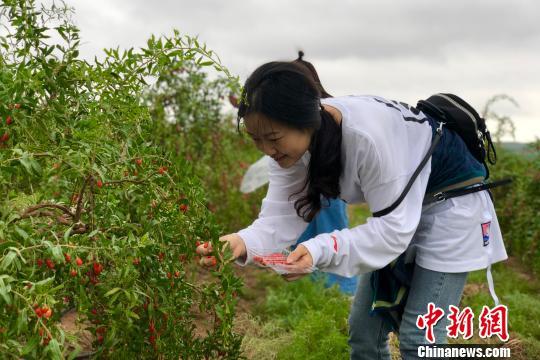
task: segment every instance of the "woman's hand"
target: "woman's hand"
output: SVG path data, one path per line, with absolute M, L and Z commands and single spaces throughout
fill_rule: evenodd
M 293 281 L 301 278 L 305 276 L 310 272 L 307 271 L 313 267 L 313 259 L 308 249 L 304 246 L 300 244 L 287 258 L 287 262 L 291 267 L 292 273 L 282 275 L 283 278 L 288 281 Z M 294 269 L 298 269 L 298 273 L 294 273 Z
M 219 238 L 220 241 L 226 242 L 225 246 L 229 246 L 233 255 L 233 259 L 241 258 L 245 258 L 247 255 L 245 244 L 243 240 L 239 235 L 235 234 L 228 234 L 230 235 L 225 235 Z M 196 253 L 203 256 L 200 261 L 200 265 L 207 267 L 212 267 L 217 264 L 217 260 L 215 256 L 211 255 L 213 252 L 213 248 L 211 242 L 206 242 L 196 247 Z

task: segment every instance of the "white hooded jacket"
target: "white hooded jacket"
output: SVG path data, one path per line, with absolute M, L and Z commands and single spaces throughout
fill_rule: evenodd
M 313 257 L 314 265 L 324 271 L 349 277 L 383 268 L 406 250 L 410 259 L 415 255 L 417 264 L 434 271 L 459 272 L 476 270 L 507 258 L 493 206 L 485 191 L 426 206 L 422 205 L 431 169 L 428 162 L 399 206 L 389 214 L 382 217 L 369 217 L 366 223 L 352 228 L 319 235 L 303 243 Z M 322 103 L 336 107 L 342 114 L 342 135 L 341 158 L 344 171 L 340 179 L 341 198 L 350 204 L 366 202 L 373 213 L 392 204 L 398 197 L 431 145 L 432 130 L 424 114 L 404 104 L 373 96 L 345 96 L 322 99 Z M 310 154 L 306 152 L 302 159 L 288 169 L 283 169 L 273 160 L 269 160 L 269 187 L 258 218 L 248 227 L 238 232 L 249 251 L 245 262 L 237 261 L 241 266 L 253 262 L 250 250 L 288 247 L 294 244 L 308 224 L 297 215 L 293 202 L 299 197 L 288 198 L 300 189 L 304 183 Z M 488 236 L 491 240 L 485 245 L 485 227 L 480 224 L 490 223 Z

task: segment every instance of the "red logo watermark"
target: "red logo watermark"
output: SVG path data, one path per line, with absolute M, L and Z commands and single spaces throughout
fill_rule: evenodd
M 504 305 L 499 305 L 491 309 L 487 306 L 483 306 L 482 312 L 478 318 L 479 334 L 480 338 L 489 338 L 493 336 L 498 336 L 501 341 L 508 341 L 509 337 L 508 328 L 508 308 Z M 448 316 L 449 324 L 446 328 L 448 337 L 453 338 L 457 338 L 460 334 L 464 339 L 468 339 L 473 336 L 474 328 L 474 314 L 471 308 L 467 307 L 460 311 L 456 306 L 450 305 Z M 420 329 L 425 331 L 425 338 L 430 343 L 435 343 L 435 338 L 433 328 L 444 316 L 444 310 L 436 306 L 430 302 L 427 308 L 427 314 L 417 316 L 416 326 Z

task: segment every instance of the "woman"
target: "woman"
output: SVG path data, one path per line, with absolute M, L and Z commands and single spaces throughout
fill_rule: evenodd
M 438 122 L 409 105 L 374 96 L 349 96 L 322 99 L 317 85 L 304 68 L 289 62 L 269 62 L 257 68 L 246 81 L 238 113 L 238 121 L 243 120 L 246 131 L 261 151 L 271 157 L 269 187 L 258 218 L 247 228 L 220 238 L 228 243 L 239 265 L 253 263 L 252 250 L 268 248 L 285 248 L 291 246 L 329 199 L 340 198 L 349 203 L 366 202 L 373 213 L 386 208 L 397 199 L 430 147 Z M 380 316 L 370 316 L 373 292 L 369 282 L 371 273 L 385 267 L 403 254 L 406 262 L 415 264 L 409 291 L 399 328 L 400 349 L 404 359 L 416 357 L 416 345 L 426 343 L 425 332 L 416 326 L 417 317 L 425 313 L 429 302 L 447 311 L 449 305 L 458 306 L 468 272 L 484 268 L 507 258 L 493 205 L 486 191 L 479 192 L 423 206 L 425 194 L 476 183 L 485 177 L 484 167 L 470 154 L 461 138 L 455 133 L 443 127 L 442 137 L 430 160 L 420 173 L 400 205 L 386 216 L 369 218 L 365 224 L 352 228 L 319 235 L 302 243 L 286 259 L 297 272 L 288 276 L 289 281 L 301 277 L 302 270 L 315 266 L 324 271 L 346 276 L 362 274 L 349 319 L 351 358 L 389 359 L 388 336 L 391 327 Z M 447 319 L 443 318 L 434 328 L 436 343 L 445 343 Z M 208 265 L 212 264 L 211 248 L 198 247 L 196 252 L 209 256 L 203 260 Z

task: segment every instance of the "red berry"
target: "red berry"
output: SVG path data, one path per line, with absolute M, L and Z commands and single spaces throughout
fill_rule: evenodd
M 185 213 L 188 211 L 188 205 L 184 204 L 181 204 L 180 206 L 180 210 Z
M 133 264 L 135 265 L 139 265 L 140 263 L 140 259 L 138 258 L 134 258 L 133 260 Z
M 49 319 L 52 315 L 52 309 L 48 308 L 47 307 L 44 313 L 43 311 L 43 307 L 42 309 L 42 313 L 45 318 Z
M 231 94 L 229 96 L 229 101 L 233 107 L 238 108 L 239 106 L 238 102 L 238 98 L 235 96 Z
M 6 125 L 11 125 L 13 122 L 13 120 L 11 116 L 7 116 L 6 121 Z
M 160 167 L 158 170 L 159 174 L 164 174 L 166 172 L 166 168 L 164 167 Z
M 46 259 L 46 264 L 48 268 L 52 270 L 52 268 L 53 270 L 55 266 L 53 261 L 50 259 Z
M 103 184 L 104 183 L 100 180 L 98 180 L 96 184 L 98 188 L 102 188 Z
M 140 165 L 138 166 L 142 165 L 142 159 L 138 158 L 135 160 L 135 161 L 137 165 Z
M 205 242 L 203 246 L 204 248 L 208 248 L 209 244 L 208 242 Z
M 180 272 L 178 271 L 179 270 L 175 271 L 174 275 L 176 279 L 177 278 L 180 276 Z
M 167 272 L 167 278 L 170 279 L 172 278 L 172 276 L 171 272 Z
M 13 105 L 14 109 L 20 109 L 21 105 L 18 103 L 17 103 Z
M 43 266 L 43 260 L 42 259 L 38 259 L 37 261 L 37 265 L 40 267 Z
M 91 312 L 93 315 L 97 315 L 98 311 L 97 313 L 97 309 L 93 308 L 92 310 L 91 308 Z
M 76 277 L 78 273 L 77 272 L 75 269 L 73 269 L 70 271 L 70 275 L 73 277 Z
M 102 271 L 103 270 L 103 266 L 99 263 L 94 263 L 93 266 L 93 270 L 95 275 L 99 275 Z
M 101 335 L 99 335 L 97 336 L 97 340 L 99 343 L 103 343 L 104 339 L 105 338 Z
M 6 142 L 8 141 L 10 136 L 9 135 L 7 132 L 3 134 L 0 138 L 0 142 Z
M 75 261 L 77 265 L 77 266 L 81 266 L 83 263 L 82 258 L 81 260 L 78 256 Z
M 125 170 L 124 173 L 124 177 L 128 177 L 129 175 L 129 171 Z
M 70 262 L 71 260 L 71 255 L 69 253 L 65 253 L 64 255 L 65 259 L 66 262 Z
M 34 309 L 35 313 L 38 317 L 38 318 L 42 318 L 41 317 L 43 314 L 42 309 L 38 307 Z

